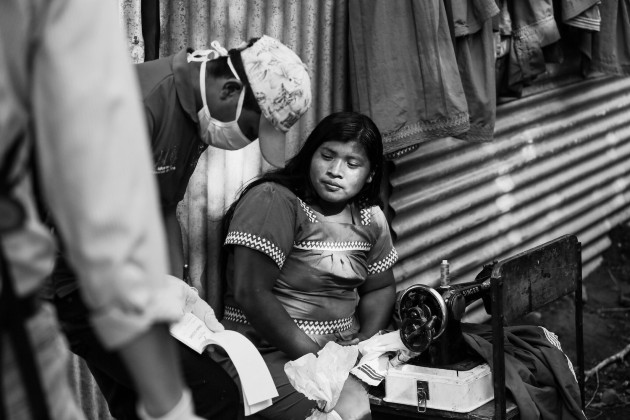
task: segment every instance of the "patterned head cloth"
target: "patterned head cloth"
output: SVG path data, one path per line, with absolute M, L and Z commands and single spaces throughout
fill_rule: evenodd
M 245 72 L 262 113 L 259 129 L 260 148 L 263 156 L 269 163 L 277 167 L 283 167 L 285 163 L 285 141 L 286 133 L 310 107 L 311 101 L 311 84 L 307 68 L 298 56 L 290 49 L 274 38 L 264 35 L 251 46 L 241 51 L 241 56 Z

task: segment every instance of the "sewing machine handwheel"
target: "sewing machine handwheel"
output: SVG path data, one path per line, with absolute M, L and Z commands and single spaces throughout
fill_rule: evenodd
M 396 316 L 401 320 L 401 337 L 405 340 L 409 332 L 404 332 L 405 319 L 416 319 L 416 326 L 422 325 L 433 317 L 435 317 L 433 328 L 433 336 L 431 340 L 439 338 L 446 328 L 448 317 L 446 305 L 441 295 L 434 289 L 428 286 L 417 284 L 410 287 L 398 295 L 395 307 L 396 309 Z
M 433 340 L 434 332 L 434 322 L 436 318 L 434 315 L 431 320 L 423 322 L 421 320 L 408 318 L 402 324 L 400 331 L 401 338 L 406 347 L 414 352 L 421 353 L 427 349 Z

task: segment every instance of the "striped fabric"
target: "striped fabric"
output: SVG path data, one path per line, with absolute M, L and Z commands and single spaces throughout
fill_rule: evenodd
M 540 328 L 543 330 L 545 337 L 548 341 L 565 355 L 569 370 L 570 370 L 577 383 L 577 377 L 572 363 L 570 359 L 566 355 L 563 351 L 559 340 L 557 335 L 554 333 L 541 326 Z
M 377 386 L 385 379 L 384 375 L 376 371 L 372 365 L 368 363 L 360 365 L 352 369 L 351 373 L 369 385 L 373 386 Z M 377 363 L 377 360 L 372 361 Z

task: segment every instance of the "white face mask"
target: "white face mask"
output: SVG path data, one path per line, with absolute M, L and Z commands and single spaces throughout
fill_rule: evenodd
M 245 94 L 244 87 L 241 92 L 238 103 L 235 119 L 229 122 L 223 122 L 212 118 L 207 104 L 205 80 L 207 58 L 205 58 L 200 67 L 200 88 L 203 105 L 203 107 L 198 113 L 200 128 L 200 134 L 203 141 L 209 145 L 226 150 L 237 150 L 248 146 L 252 141 L 245 136 L 239 127 L 238 122 L 242 109 Z M 239 78 L 228 56 L 228 63 L 233 73 L 239 81 Z

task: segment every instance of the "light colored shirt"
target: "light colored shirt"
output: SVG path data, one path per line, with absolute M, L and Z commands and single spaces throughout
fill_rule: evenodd
M 14 173 L 19 173 L 26 164 L 29 153 L 28 144 L 34 144 L 44 199 L 53 216 L 68 257 L 79 277 L 82 296 L 92 312 L 91 319 L 97 332 L 107 347 L 116 348 L 135 338 L 158 320 L 170 321 L 176 318 L 178 309 L 172 282 L 165 277 L 167 256 L 149 145 L 138 85 L 118 22 L 116 2 L 97 0 L 3 0 L 0 6 L 0 163 L 4 159 L 7 149 L 19 133 L 25 133 L 21 156 L 14 161 Z M 53 238 L 37 215 L 30 170 L 11 192 L 26 208 L 27 222 L 17 232 L 3 235 L 1 240 L 14 278 L 17 292 L 21 296 L 37 292 L 46 276 L 52 271 L 56 247 Z

